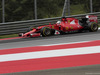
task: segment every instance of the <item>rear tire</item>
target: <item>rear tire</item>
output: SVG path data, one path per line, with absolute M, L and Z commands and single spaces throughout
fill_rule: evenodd
M 94 22 L 92 22 L 88 24 L 89 28 L 89 31 L 92 32 L 96 32 L 98 29 L 98 24 Z

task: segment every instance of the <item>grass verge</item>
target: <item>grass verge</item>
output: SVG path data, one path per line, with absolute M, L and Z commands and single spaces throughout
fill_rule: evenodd
M 1 34 L 0 39 L 7 38 L 18 37 L 18 34 L 12 34 L 10 35 L 2 35 Z

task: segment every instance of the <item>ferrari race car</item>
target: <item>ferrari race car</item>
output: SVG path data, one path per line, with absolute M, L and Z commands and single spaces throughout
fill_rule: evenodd
M 97 16 L 92 15 L 89 15 L 82 17 L 81 20 L 79 20 L 75 18 L 70 18 L 62 17 L 62 18 L 59 22 L 58 20 L 56 24 L 52 24 L 40 26 L 35 28 L 33 27 L 31 27 L 29 32 L 24 33 L 20 33 L 19 36 L 22 37 L 30 37 L 43 36 L 44 37 L 57 34 L 62 34 L 60 35 L 65 34 L 71 32 L 84 32 L 82 31 L 89 30 L 91 32 L 96 32 L 98 29 Z

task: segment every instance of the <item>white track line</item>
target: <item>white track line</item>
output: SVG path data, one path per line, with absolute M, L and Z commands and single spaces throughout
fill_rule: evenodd
M 86 47 L 78 48 L 66 49 L 52 50 L 46 51 L 32 52 L 23 53 L 11 54 L 0 55 L 0 62 L 13 61 L 19 60 L 32 59 L 44 58 L 53 57 L 67 56 L 74 55 L 88 54 L 96 53 L 100 53 L 100 46 L 96 46 L 92 47 Z
M 79 41 L 81 42 L 76 42 L 64 43 L 53 44 L 43 45 L 38 45 L 41 46 L 51 46 L 60 45 L 67 44 L 65 45 L 70 44 L 76 44 L 81 43 L 90 42 L 92 41 Z

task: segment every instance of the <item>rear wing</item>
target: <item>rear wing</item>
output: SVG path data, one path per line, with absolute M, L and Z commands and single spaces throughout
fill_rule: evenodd
M 88 15 L 87 14 L 86 19 L 87 17 L 89 22 L 94 22 L 98 23 L 98 19 L 97 16 L 92 15 Z

